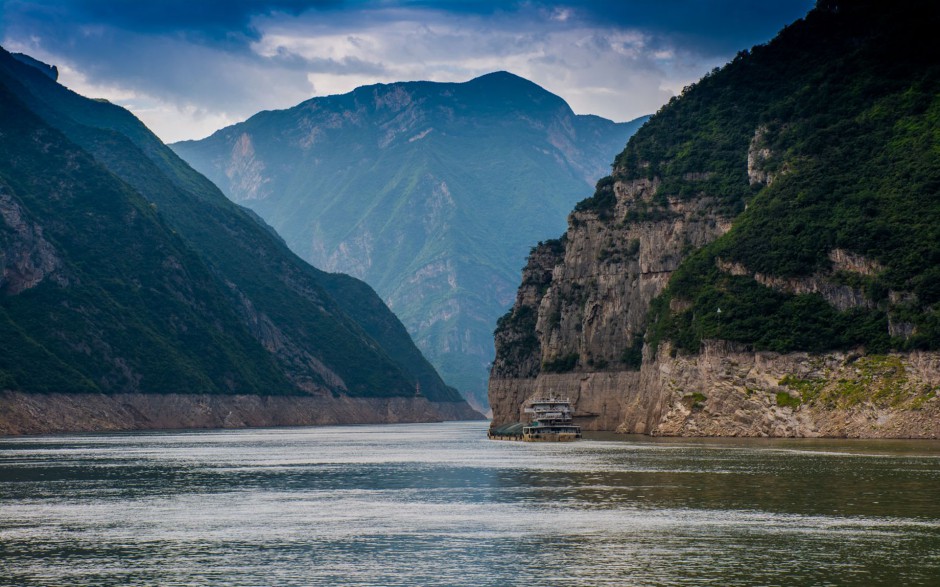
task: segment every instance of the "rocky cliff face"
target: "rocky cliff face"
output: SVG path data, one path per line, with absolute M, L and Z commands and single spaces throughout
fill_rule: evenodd
M 552 374 L 573 371 L 601 374 L 602 387 L 617 382 L 614 386 L 637 381 L 650 301 L 663 290 L 676 267 L 689 251 L 710 242 L 729 229 L 729 221 L 709 211 L 711 200 L 707 195 L 691 201 L 672 200 L 654 213 L 646 213 L 659 186 L 659 180 L 616 181 L 606 188 L 617 199 L 612 211 L 581 210 L 571 213 L 568 230 L 562 240 L 539 244 L 530 255 L 513 310 L 501 319 L 496 333 L 496 357 L 491 375 L 490 398 L 495 423 L 516 420 L 519 396 L 506 403 L 501 388 L 518 390 L 520 384 L 508 384 L 506 380 L 528 381 L 537 389 L 540 376 L 558 384 L 568 379 Z M 618 427 L 617 416 L 606 414 L 592 425 L 608 429 Z M 623 223 L 612 219 L 637 216 L 635 222 Z M 570 386 L 563 392 L 573 397 L 575 389 Z
M 47 278 L 51 279 L 62 285 L 68 281 L 61 273 L 62 263 L 54 247 L 44 236 L 42 227 L 38 224 L 27 220 L 27 215 L 21 206 L 0 186 L 0 263 L 0 290 L 12 296 L 34 287 Z
M 572 214 L 563 258 L 553 269 L 551 285 L 539 303 L 539 316 L 535 331 L 542 333 L 541 360 L 551 370 L 561 370 L 577 355 L 576 367 L 602 369 L 628 363 L 626 355 L 646 330 L 646 317 L 651 300 L 662 291 L 672 273 L 689 250 L 703 246 L 728 230 L 730 223 L 710 212 L 710 197 L 704 196 L 692 201 L 671 200 L 652 217 L 624 224 L 611 220 L 639 214 L 651 201 L 658 188 L 658 180 L 635 180 L 615 183 L 612 188 L 618 202 L 609 216 L 591 211 L 577 211 Z
M 592 197 L 577 204 L 563 238 L 533 248 L 513 309 L 499 321 L 489 391 L 495 425 L 524 420 L 523 404 L 535 395 L 568 396 L 586 429 L 666 435 L 934 437 L 940 436 L 940 251 L 935 226 L 940 220 L 936 191 L 940 167 L 913 144 L 936 141 L 937 85 L 918 82 L 940 63 L 924 57 L 925 31 L 940 22 L 940 12 L 912 1 L 892 10 L 877 2 L 824 2 L 768 44 L 745 51 L 671 101 L 634 135 Z M 844 84 L 818 84 L 837 74 Z M 865 100 L 853 99 L 865 87 Z
M 940 352 L 920 352 L 867 356 L 847 351 L 826 354 L 749 352 L 715 340 L 699 355 L 671 357 L 668 351 L 657 360 L 645 363 L 640 371 L 590 371 L 559 374 L 544 373 L 532 378 L 492 378 L 490 385 L 491 402 L 494 412 L 494 425 L 524 420 L 523 403 L 535 396 L 553 395 L 571 398 L 578 416 L 577 420 L 585 429 L 668 436 L 835 437 L 866 438 L 940 438 Z
M 729 231 L 733 221 L 715 212 L 714 199 L 704 193 L 692 200 L 667 199 L 665 206 L 648 213 L 659 186 L 659 180 L 615 180 L 609 188 L 617 201 L 610 210 L 576 210 L 569 218 L 569 229 L 561 240 L 539 243 L 530 254 L 513 309 L 501 319 L 495 334 L 496 356 L 488 388 L 494 426 L 523 420 L 526 400 L 550 394 L 570 398 L 585 429 L 661 435 L 695 436 L 892 437 L 940 438 L 940 352 L 916 352 L 866 355 L 863 349 L 825 353 L 779 353 L 747 351 L 747 346 L 708 340 L 699 354 L 676 353 L 666 342 L 657 349 L 643 343 L 651 302 L 662 292 L 683 258 Z M 871 308 L 876 304 L 861 289 L 840 283 L 849 274 L 866 277 L 883 270 L 876 261 L 840 249 L 830 251 L 831 270 L 800 278 L 784 278 L 751 272 L 739 264 L 717 261 L 720 271 L 750 278 L 774 290 L 796 294 L 819 294 L 836 309 Z M 673 311 L 681 311 L 688 302 L 672 299 Z
M 658 392 L 643 386 L 642 361 L 643 343 L 650 303 L 665 287 L 673 272 L 688 252 L 714 240 L 730 228 L 729 220 L 710 212 L 712 200 L 707 194 L 690 201 L 668 200 L 665 207 L 649 213 L 659 180 L 616 181 L 605 188 L 617 199 L 612 211 L 582 210 L 571 213 L 568 230 L 561 240 L 538 244 L 530 254 L 513 309 L 499 321 L 495 337 L 496 355 L 488 389 L 494 425 L 523 420 L 522 410 L 525 400 L 545 392 L 571 398 L 587 429 L 653 431 L 664 400 Z M 643 424 L 625 422 L 637 417 L 639 406 L 659 406 L 643 417 Z M 628 224 L 614 219 L 637 218 Z

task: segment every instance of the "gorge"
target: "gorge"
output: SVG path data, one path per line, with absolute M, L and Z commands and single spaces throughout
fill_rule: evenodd
M 370 284 L 402 320 L 417 345 L 446 380 L 485 412 L 487 371 L 493 358 L 492 327 L 512 301 L 517 268 L 531 242 L 554 235 L 564 227 L 564 215 L 598 176 L 607 172 L 610 159 L 647 117 L 620 124 L 596 116 L 576 115 L 562 98 L 523 78 L 504 71 L 487 74 L 462 83 L 408 82 L 362 86 L 346 94 L 313 98 L 288 109 L 262 112 L 200 140 L 174 143 L 172 149 L 221 188 L 232 201 L 252 209 L 276 230 L 296 254 L 324 270 L 345 272 Z

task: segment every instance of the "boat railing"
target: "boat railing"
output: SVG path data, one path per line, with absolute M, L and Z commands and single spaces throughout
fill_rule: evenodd
M 528 403 L 533 404 L 571 404 L 570 399 L 566 397 L 567 398 L 535 398 L 531 399 Z

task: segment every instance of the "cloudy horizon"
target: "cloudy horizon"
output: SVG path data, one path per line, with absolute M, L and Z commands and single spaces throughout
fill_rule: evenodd
M 738 51 L 769 40 L 785 25 L 803 16 L 813 4 L 808 0 L 756 4 L 742 0 L 672 0 L 656 3 L 633 1 L 556 2 L 544 1 L 511 2 L 404 0 L 349 2 L 326 0 L 204 1 L 165 0 L 157 3 L 128 3 L 103 0 L 65 0 L 51 5 L 40 0 L 1 0 L 0 5 L 0 38 L 6 50 L 25 53 L 59 67 L 61 83 L 86 96 L 107 99 L 128 108 L 166 142 L 201 138 L 263 110 L 287 108 L 312 97 L 348 92 L 361 85 L 422 80 L 459 83 L 501 69 L 527 78 L 566 100 L 574 111 L 624 122 L 654 111 L 708 71 L 729 61 Z

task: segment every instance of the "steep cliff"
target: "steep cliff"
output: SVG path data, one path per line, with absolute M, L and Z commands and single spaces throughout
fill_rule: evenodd
M 834 436 L 937 436 L 940 350 L 940 232 L 940 157 L 940 64 L 930 46 L 931 31 L 940 21 L 937 8 L 913 1 L 888 8 L 879 2 L 826 2 L 767 44 L 742 53 L 722 69 L 715 70 L 660 110 L 632 139 L 616 159 L 612 175 L 599 181 L 594 195 L 575 206 L 564 238 L 534 247 L 513 310 L 499 321 L 489 390 L 495 425 L 521 419 L 521 403 L 537 393 L 570 395 L 587 428 L 659 434 Z
M 221 130 L 205 140 L 176 143 L 173 148 L 196 168 L 216 182 L 233 201 L 251 208 L 273 226 L 297 254 L 319 267 L 348 273 L 370 283 L 402 320 L 417 343 L 448 382 L 485 404 L 486 370 L 492 360 L 491 325 L 512 301 L 518 263 L 531 242 L 558 234 L 564 227 L 564 215 L 596 178 L 609 170 L 609 161 L 641 122 L 617 123 L 594 116 L 575 115 L 563 100 L 533 83 L 504 71 L 461 83 L 411 82 L 365 86 L 343 95 L 314 98 L 287 110 L 260 113 L 241 123 Z

